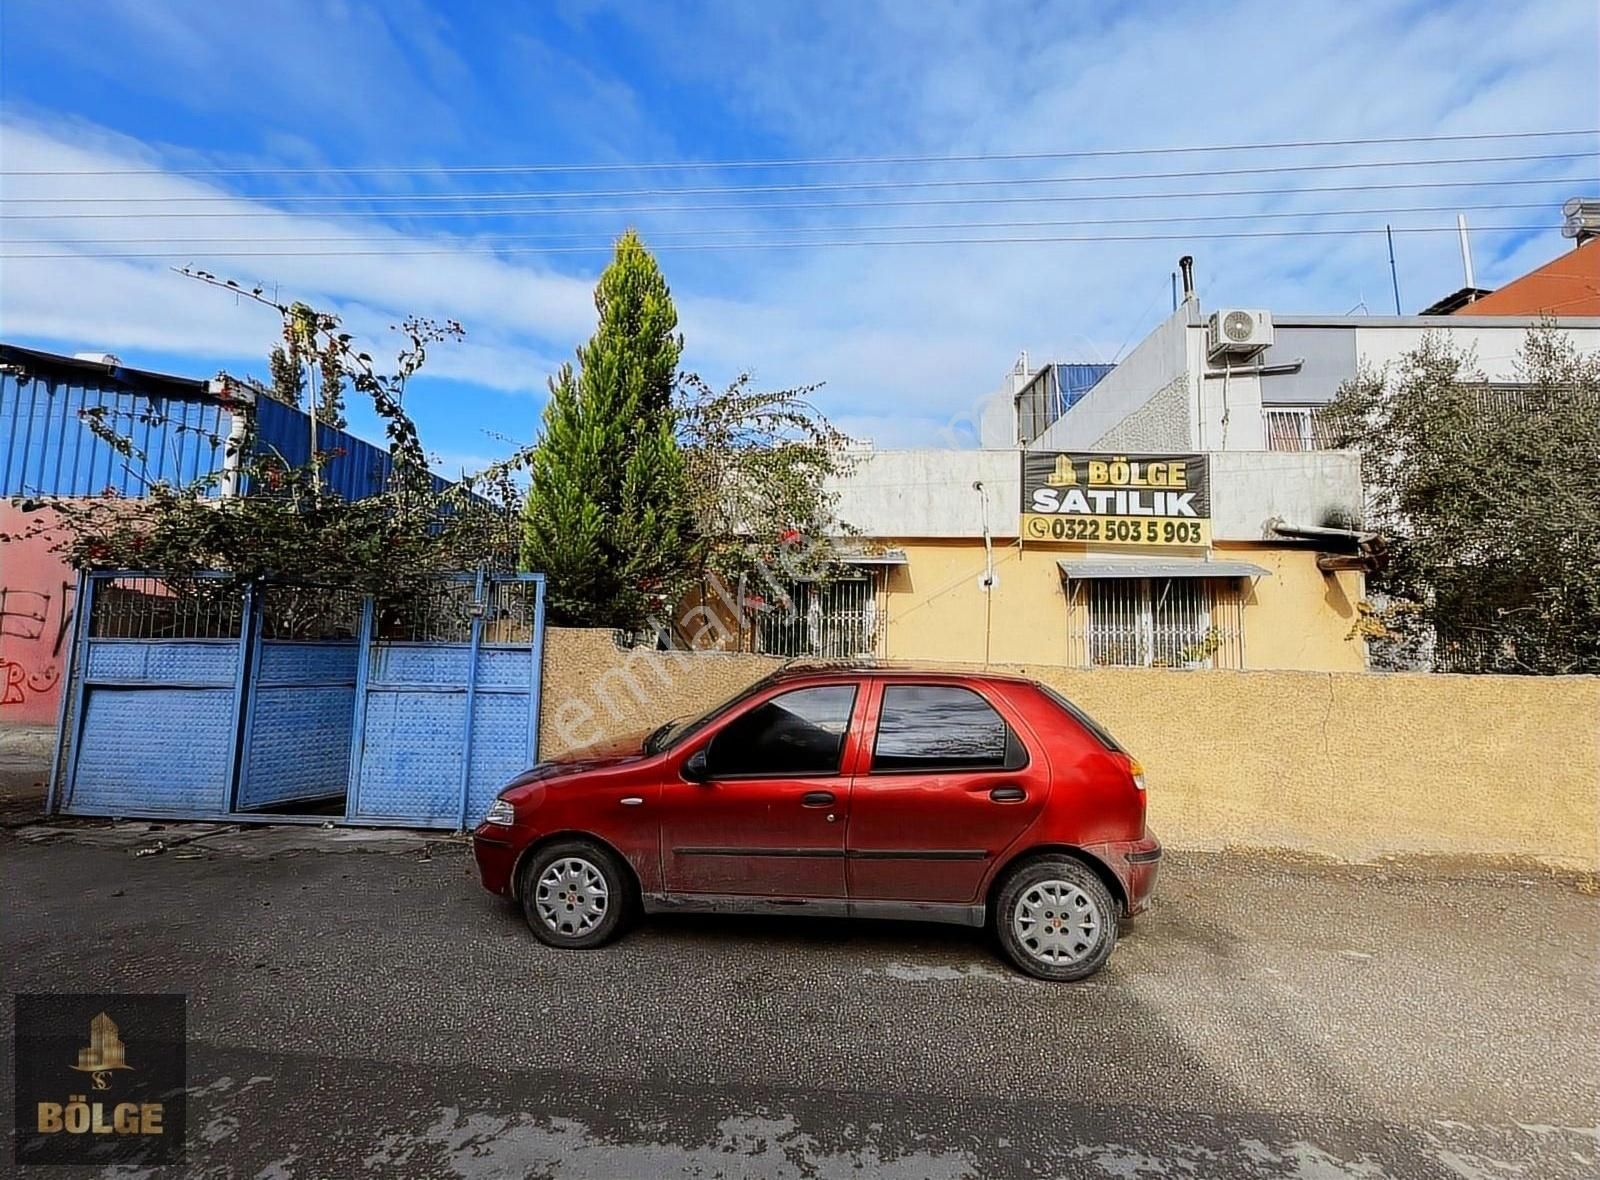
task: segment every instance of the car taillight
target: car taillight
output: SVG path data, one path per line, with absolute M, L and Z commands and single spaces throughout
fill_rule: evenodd
M 1129 771 L 1136 789 L 1142 792 L 1146 789 L 1144 770 L 1141 763 L 1136 759 L 1129 757 L 1128 762 Z

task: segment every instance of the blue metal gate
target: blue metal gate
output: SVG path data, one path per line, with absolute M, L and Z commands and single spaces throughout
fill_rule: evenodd
M 365 596 L 335 587 L 268 582 L 253 590 L 251 656 L 246 686 L 245 724 L 235 808 L 242 812 L 314 812 L 345 814 L 359 662 L 359 628 Z
M 470 575 L 446 579 L 417 598 L 391 604 L 335 587 L 272 583 L 242 586 L 215 573 L 178 581 L 147 575 L 96 572 L 83 578 L 73 663 L 76 672 L 63 701 L 56 805 L 71 814 L 208 819 L 304 820 L 456 828 L 476 823 L 502 784 L 536 759 L 544 612 L 542 575 Z
M 362 626 L 363 659 L 357 684 L 356 730 L 352 746 L 350 816 L 354 822 L 395 822 L 418 826 L 464 827 L 480 818 L 497 790 L 514 774 L 535 761 L 543 630 L 543 575 L 480 575 L 445 581 L 395 610 L 383 611 L 369 598 Z
M 65 727 L 66 774 L 61 809 L 75 814 L 220 819 L 227 814 L 234 775 L 247 649 L 247 591 L 219 574 L 185 579 L 181 586 L 150 576 L 92 574 L 82 580 L 73 664 L 76 670 Z

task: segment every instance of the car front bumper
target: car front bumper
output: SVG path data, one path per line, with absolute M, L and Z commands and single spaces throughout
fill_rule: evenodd
M 513 891 L 513 878 L 520 845 L 514 837 L 514 829 L 497 825 L 482 824 L 474 831 L 472 842 L 473 852 L 483 887 L 493 893 L 508 897 Z

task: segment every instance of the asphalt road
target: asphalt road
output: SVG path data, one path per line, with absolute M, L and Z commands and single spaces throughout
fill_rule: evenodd
M 1235 856 L 1170 856 L 1155 913 L 1135 924 L 1101 977 L 1075 987 L 1033 983 L 1007 971 L 978 932 L 915 925 L 693 918 L 655 919 L 606 951 L 558 954 L 536 944 L 511 908 L 479 891 L 460 846 L 393 852 L 182 851 L 135 859 L 127 849 L 0 841 L 0 970 L 6 991 L 184 991 L 190 998 L 190 1162 L 183 1174 L 208 1177 L 1059 1176 L 1126 1177 L 1593 1177 L 1600 1169 L 1600 899 L 1567 881 L 1478 870 L 1338 868 Z

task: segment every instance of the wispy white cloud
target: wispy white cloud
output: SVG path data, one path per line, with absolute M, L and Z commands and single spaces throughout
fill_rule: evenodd
M 1054 11 L 928 1 L 857 5 L 773 4 L 664 9 L 581 0 L 562 9 L 567 27 L 599 29 L 626 52 L 582 59 L 537 27 L 511 27 L 490 42 L 466 45 L 448 17 L 412 2 L 403 9 L 344 4 L 319 15 L 292 4 L 267 18 L 236 6 L 195 7 L 180 20 L 136 3 L 107 9 L 109 30 L 124 43 L 116 70 L 171 102 L 238 105 L 258 119 L 251 141 L 208 145 L 129 136 L 50 110 L 44 93 L 9 102 L 0 156 L 5 168 L 326 162 L 332 134 L 350 137 L 340 162 L 443 159 L 482 103 L 511 101 L 593 159 L 1003 152 L 1536 129 L 1581 122 L 1600 105 L 1592 51 L 1600 20 L 1586 0 L 1542 5 L 1538 19 L 1510 19 L 1502 4 L 1353 3 L 1296 8 L 1254 0 L 1222 6 L 1082 6 L 1063 24 Z M 892 446 L 966 436 L 946 433 L 1026 348 L 1035 359 L 1108 359 L 1166 313 L 1168 274 L 1178 253 L 1195 254 L 1204 299 L 1294 311 L 1390 310 L 1388 259 L 1382 235 L 1218 240 L 1197 236 L 1238 225 L 1199 225 L 1187 240 L 660 253 L 681 308 L 689 366 L 718 381 L 749 368 L 767 385 L 827 382 L 818 400 L 850 428 Z M 454 317 L 468 325 L 468 343 L 435 353 L 433 373 L 490 390 L 538 393 L 592 324 L 591 282 L 603 257 L 473 253 L 483 231 L 613 234 L 633 220 L 660 246 L 681 229 L 1123 217 L 1548 201 L 1547 209 L 1472 213 L 1474 225 L 1555 223 L 1559 197 L 1594 184 L 1593 158 L 1560 165 L 1500 165 L 1472 175 L 1566 177 L 1569 186 L 1220 198 L 1218 188 L 1294 186 L 1289 178 L 1194 180 L 1098 187 L 1095 191 L 1190 190 L 1188 200 L 774 213 L 747 206 L 709 216 L 668 213 L 468 222 L 315 217 L 234 196 L 250 189 L 169 174 L 115 183 L 118 195 L 228 197 L 206 211 L 251 212 L 255 218 L 5 222 L 7 242 L 29 235 L 69 245 L 91 237 L 365 237 L 361 250 L 440 250 L 428 256 L 227 259 L 197 243 L 194 263 L 336 308 L 359 333 L 378 335 L 405 312 Z M 0 301 L 5 331 L 79 347 L 156 350 L 216 363 L 262 355 L 275 326 L 169 273 L 163 260 L 81 259 L 8 263 Z M 1399 235 L 1404 303 L 1411 311 L 1460 284 L 1453 236 Z M 1255 154 L 939 169 L 939 175 L 1073 175 L 1278 162 Z M 1559 237 L 1478 231 L 1479 279 L 1499 284 L 1563 248 Z M 1378 215 L 1319 225 L 1449 224 L 1450 214 Z M 363 183 L 393 191 L 465 188 L 470 182 L 382 178 Z M 863 175 L 848 169 L 795 169 L 784 180 L 829 180 Z M 1095 234 L 1097 226 L 1015 228 L 1016 235 Z M 771 174 L 695 174 L 695 184 L 773 179 Z M 664 183 L 658 174 L 620 173 L 605 188 Z M 1303 163 L 1350 160 L 1348 149 L 1300 152 Z M 1461 168 L 1395 172 L 1406 181 L 1466 174 Z M 654 75 L 643 81 L 618 62 L 648 57 Z M 1308 183 L 1360 183 L 1376 173 L 1331 174 Z M 1444 156 L 1520 149 L 1487 145 L 1438 150 Z M 682 114 L 683 93 L 707 96 L 693 120 Z M 5 195 L 59 190 L 18 178 Z M 525 158 L 515 142 L 498 142 L 491 158 Z M 326 178 L 304 185 L 339 192 L 357 182 Z M 874 170 L 874 178 L 930 174 L 904 168 Z M 1399 146 L 1389 158 L 1426 156 L 1426 147 Z

